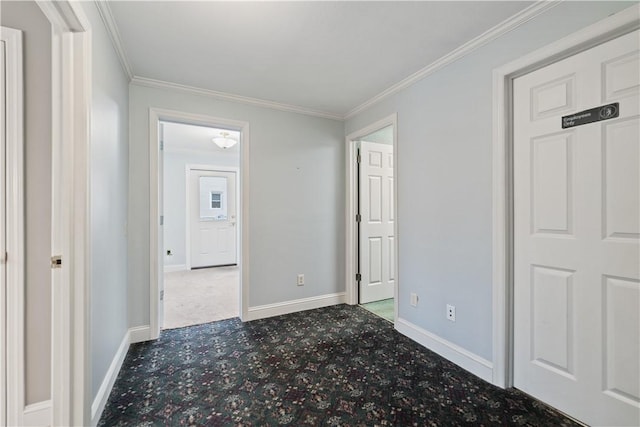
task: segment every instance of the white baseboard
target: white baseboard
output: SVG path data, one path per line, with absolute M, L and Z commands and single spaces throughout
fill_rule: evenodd
M 247 319 L 242 319 L 248 321 L 255 320 L 282 315 L 297 312 L 325 307 L 345 303 L 346 297 L 345 292 L 330 294 L 289 301 L 253 307 L 248 307 L 248 312 Z
M 99 389 L 95 398 L 92 403 L 91 410 L 91 426 L 97 426 L 112 389 L 128 350 L 130 342 L 130 333 L 127 331 L 112 361 Z
M 150 325 L 141 326 L 130 328 L 128 332 L 129 336 L 129 340 L 130 344 L 147 341 L 151 340 L 150 329 Z
M 493 363 L 461 347 L 442 338 L 403 319 L 398 318 L 395 324 L 395 328 L 401 333 L 425 347 L 488 382 L 492 382 L 493 378 Z
M 23 426 L 52 426 L 52 400 L 48 400 L 28 405 L 24 408 L 23 417 Z
M 187 266 L 185 264 L 182 264 L 178 265 L 165 265 L 164 267 L 164 271 L 165 273 L 172 272 L 183 271 L 187 270 Z

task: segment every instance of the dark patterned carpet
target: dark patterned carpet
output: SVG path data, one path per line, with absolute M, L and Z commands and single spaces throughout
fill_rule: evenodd
M 486 425 L 570 426 L 577 425 L 548 407 L 515 390 L 501 390 L 483 381 L 396 332 L 390 323 L 357 306 L 342 305 L 245 323 L 236 318 L 192 327 L 163 331 L 159 340 L 131 346 L 100 421 L 101 426 L 138 426 L 189 425 L 234 426 L 308 425 L 317 426 L 423 426 Z

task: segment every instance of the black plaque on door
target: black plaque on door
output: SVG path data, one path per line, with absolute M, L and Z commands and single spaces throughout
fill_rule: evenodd
M 562 128 L 564 129 L 578 126 L 599 121 L 611 119 L 619 117 L 619 103 L 612 103 L 576 113 L 562 117 Z

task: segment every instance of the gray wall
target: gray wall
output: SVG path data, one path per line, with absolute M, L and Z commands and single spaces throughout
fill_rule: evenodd
M 51 329 L 45 326 L 51 325 L 51 272 L 50 267 L 51 245 L 51 142 L 52 135 L 51 106 L 51 28 L 49 22 L 34 1 L 15 2 L 3 2 L 1 6 L 1 25 L 23 30 L 24 73 L 25 165 L 25 257 L 25 296 L 26 300 L 25 329 L 25 364 L 26 374 L 25 383 L 26 405 L 50 399 L 51 357 Z
M 344 291 L 344 126 L 341 122 L 214 99 L 210 97 L 133 85 L 130 89 L 130 124 L 129 249 L 129 326 L 149 325 L 149 108 L 154 107 L 201 114 L 250 122 L 251 139 L 250 168 L 250 276 L 250 306 L 255 306 Z M 297 272 L 306 274 L 306 286 L 298 287 L 295 283 Z
M 359 139 L 362 141 L 372 142 L 377 143 L 391 145 L 393 144 L 393 132 L 394 130 L 392 125 L 391 125 L 374 132 Z
M 123 71 L 95 4 L 86 1 L 82 6 L 90 21 L 92 28 L 92 74 L 91 157 L 91 361 L 92 399 L 94 399 L 120 344 L 127 333 L 127 239 L 126 235 L 128 191 L 128 78 Z
M 492 70 L 633 4 L 629 2 L 564 2 L 542 15 L 348 120 L 344 127 L 348 134 L 392 113 L 398 112 L 398 163 L 399 285 L 399 317 L 487 359 L 492 358 Z M 456 323 L 445 320 L 445 304 L 456 305 Z M 414 291 L 420 298 L 418 308 L 410 307 L 409 295 Z
M 195 152 L 170 151 L 165 149 L 164 154 L 164 245 L 165 251 L 164 266 L 181 266 L 186 264 L 186 174 L 185 169 L 187 164 L 196 165 L 205 165 L 239 167 L 239 154 L 237 150 L 232 153 L 207 151 Z M 167 250 L 173 251 L 171 256 L 166 255 Z

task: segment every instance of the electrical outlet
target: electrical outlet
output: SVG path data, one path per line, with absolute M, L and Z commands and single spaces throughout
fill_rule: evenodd
M 298 274 L 297 279 L 297 284 L 298 286 L 302 286 L 306 283 L 305 282 L 304 274 Z
M 418 303 L 418 298 L 417 294 L 413 293 L 411 293 L 410 296 L 410 305 L 414 307 L 416 307 Z
M 447 304 L 446 307 L 447 312 L 446 313 L 447 320 L 454 322 L 456 321 L 456 311 L 455 306 Z

